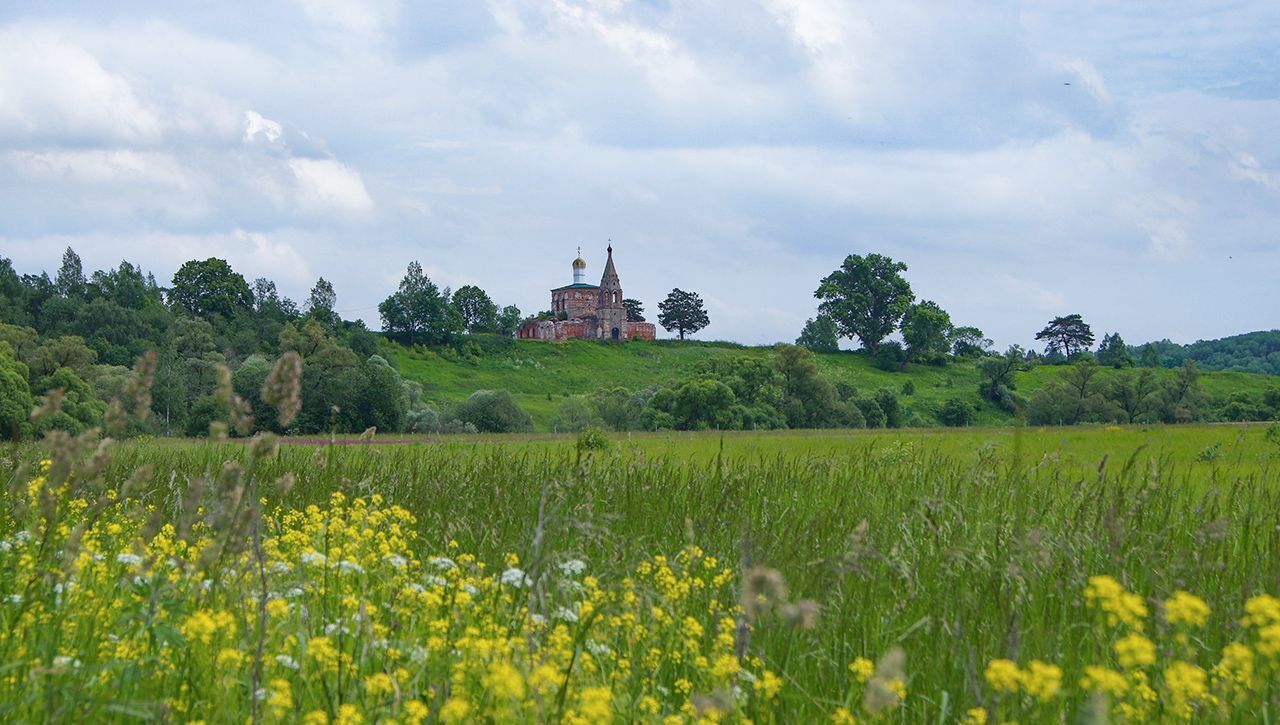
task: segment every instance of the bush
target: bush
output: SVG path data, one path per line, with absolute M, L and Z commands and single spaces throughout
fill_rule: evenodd
M 939 421 L 946 426 L 957 427 L 964 427 L 972 424 L 975 412 L 973 406 L 963 399 L 959 398 L 953 398 L 946 401 L 936 415 Z
M 903 383 L 903 385 L 900 393 L 904 396 L 913 396 L 916 390 L 913 380 L 908 380 Z
M 873 356 L 873 364 L 879 369 L 892 372 L 898 372 L 903 368 L 907 359 L 907 354 L 901 344 L 893 341 L 882 342 Z
M 601 421 L 587 401 L 580 397 L 569 397 L 561 404 L 556 415 L 552 421 L 552 429 L 557 432 L 578 432 L 601 426 Z
M 478 432 L 493 433 L 526 432 L 532 431 L 533 422 L 528 413 L 521 409 L 509 392 L 502 390 L 481 390 L 474 393 L 455 409 L 453 418 L 465 424 L 472 424 Z
M 418 434 L 436 433 L 440 431 L 440 418 L 438 413 L 433 407 L 422 407 L 407 414 L 405 426 L 407 432 Z
M 579 451 L 588 450 L 606 450 L 611 446 L 611 441 L 607 434 L 598 428 L 590 427 L 582 431 L 578 437 L 576 442 L 576 446 Z

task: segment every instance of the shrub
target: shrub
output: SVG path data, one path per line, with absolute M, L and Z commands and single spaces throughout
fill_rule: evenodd
M 963 427 L 971 424 L 974 417 L 974 408 L 966 400 L 959 398 L 951 398 L 944 403 L 937 414 L 938 420 L 945 425 L 953 427 Z
M 900 393 L 904 396 L 913 396 L 915 392 L 915 386 L 913 380 L 908 380 L 903 383 L 903 385 Z
M 592 427 L 588 427 L 579 434 L 576 443 L 578 450 L 606 450 L 611 446 L 611 441 L 607 434 L 598 428 Z
M 526 432 L 533 430 L 533 422 L 529 414 L 519 407 L 509 392 L 502 390 L 481 390 L 472 394 L 468 399 L 457 406 L 453 416 L 457 421 L 473 425 L 478 432 L 493 433 Z
M 873 363 L 879 369 L 892 372 L 896 372 L 902 369 L 907 359 L 906 351 L 899 342 L 889 341 L 881 344 L 877 349 L 873 357 Z

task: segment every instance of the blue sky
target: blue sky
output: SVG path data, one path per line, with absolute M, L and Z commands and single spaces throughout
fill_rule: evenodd
M 880 252 L 904 261 L 916 295 L 939 302 L 958 324 L 977 324 L 1000 344 L 1027 343 L 1050 316 L 1079 312 L 1101 333 L 1118 330 L 1130 343 L 1168 337 L 1182 343 L 1280 325 L 1280 2 L 840 2 L 835 0 L 354 2 L 267 0 L 251 3 L 9 1 L 0 6 L 0 250 L 23 273 L 54 268 L 69 244 L 94 268 L 136 261 L 165 281 L 185 259 L 222 256 L 248 278 L 268 276 L 299 300 L 319 275 L 334 282 L 344 316 L 378 324 L 376 308 L 414 258 L 442 285 L 480 284 L 498 301 L 531 312 L 549 306 L 547 289 L 567 282 L 578 245 L 598 275 L 611 238 L 624 288 L 651 311 L 672 287 L 696 290 L 707 300 L 712 324 L 701 336 L 756 344 L 793 339 L 814 309 L 816 283 L 850 253 Z

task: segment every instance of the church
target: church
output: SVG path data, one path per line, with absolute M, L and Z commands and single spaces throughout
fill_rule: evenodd
M 610 244 L 606 264 L 599 286 L 586 283 L 586 262 L 580 255 L 572 263 L 573 283 L 551 290 L 553 319 L 538 319 L 525 322 L 516 333 L 519 339 L 558 341 L 569 339 L 630 340 L 654 340 L 657 328 L 650 322 L 628 322 L 623 302 L 624 297 L 613 259 L 613 250 Z

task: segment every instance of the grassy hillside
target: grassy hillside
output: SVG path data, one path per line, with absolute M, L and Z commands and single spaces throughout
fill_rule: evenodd
M 432 351 L 393 346 L 388 349 L 403 376 L 423 384 L 426 398 L 438 404 L 454 404 L 479 389 L 507 389 L 532 416 L 539 430 L 546 430 L 565 397 L 591 393 L 602 387 L 620 386 L 633 391 L 649 385 L 671 385 L 692 373 L 700 363 L 720 356 L 745 356 L 766 361 L 774 352 L 768 347 L 747 347 L 724 343 L 663 341 L 614 344 L 575 340 L 555 344 L 516 340 L 501 350 L 466 359 L 449 359 Z M 912 365 L 900 373 L 876 369 L 865 355 L 849 352 L 819 354 L 819 368 L 834 382 L 843 380 L 868 393 L 885 387 L 900 394 L 905 382 L 912 381 L 916 393 L 900 398 L 905 409 L 931 421 L 935 409 L 953 396 L 977 401 L 978 372 L 972 363 L 957 363 L 942 367 Z M 1238 390 L 1256 394 L 1280 383 L 1276 376 L 1229 372 L 1205 372 L 1201 380 L 1207 393 L 1218 399 Z M 1018 374 L 1018 391 L 1026 396 L 1064 371 L 1059 367 L 1041 367 Z M 995 426 L 1010 421 L 1009 415 L 993 406 L 982 404 L 976 423 Z M 1159 370 L 1161 376 L 1173 376 L 1173 370 Z M 1103 370 L 1104 378 L 1114 371 Z

